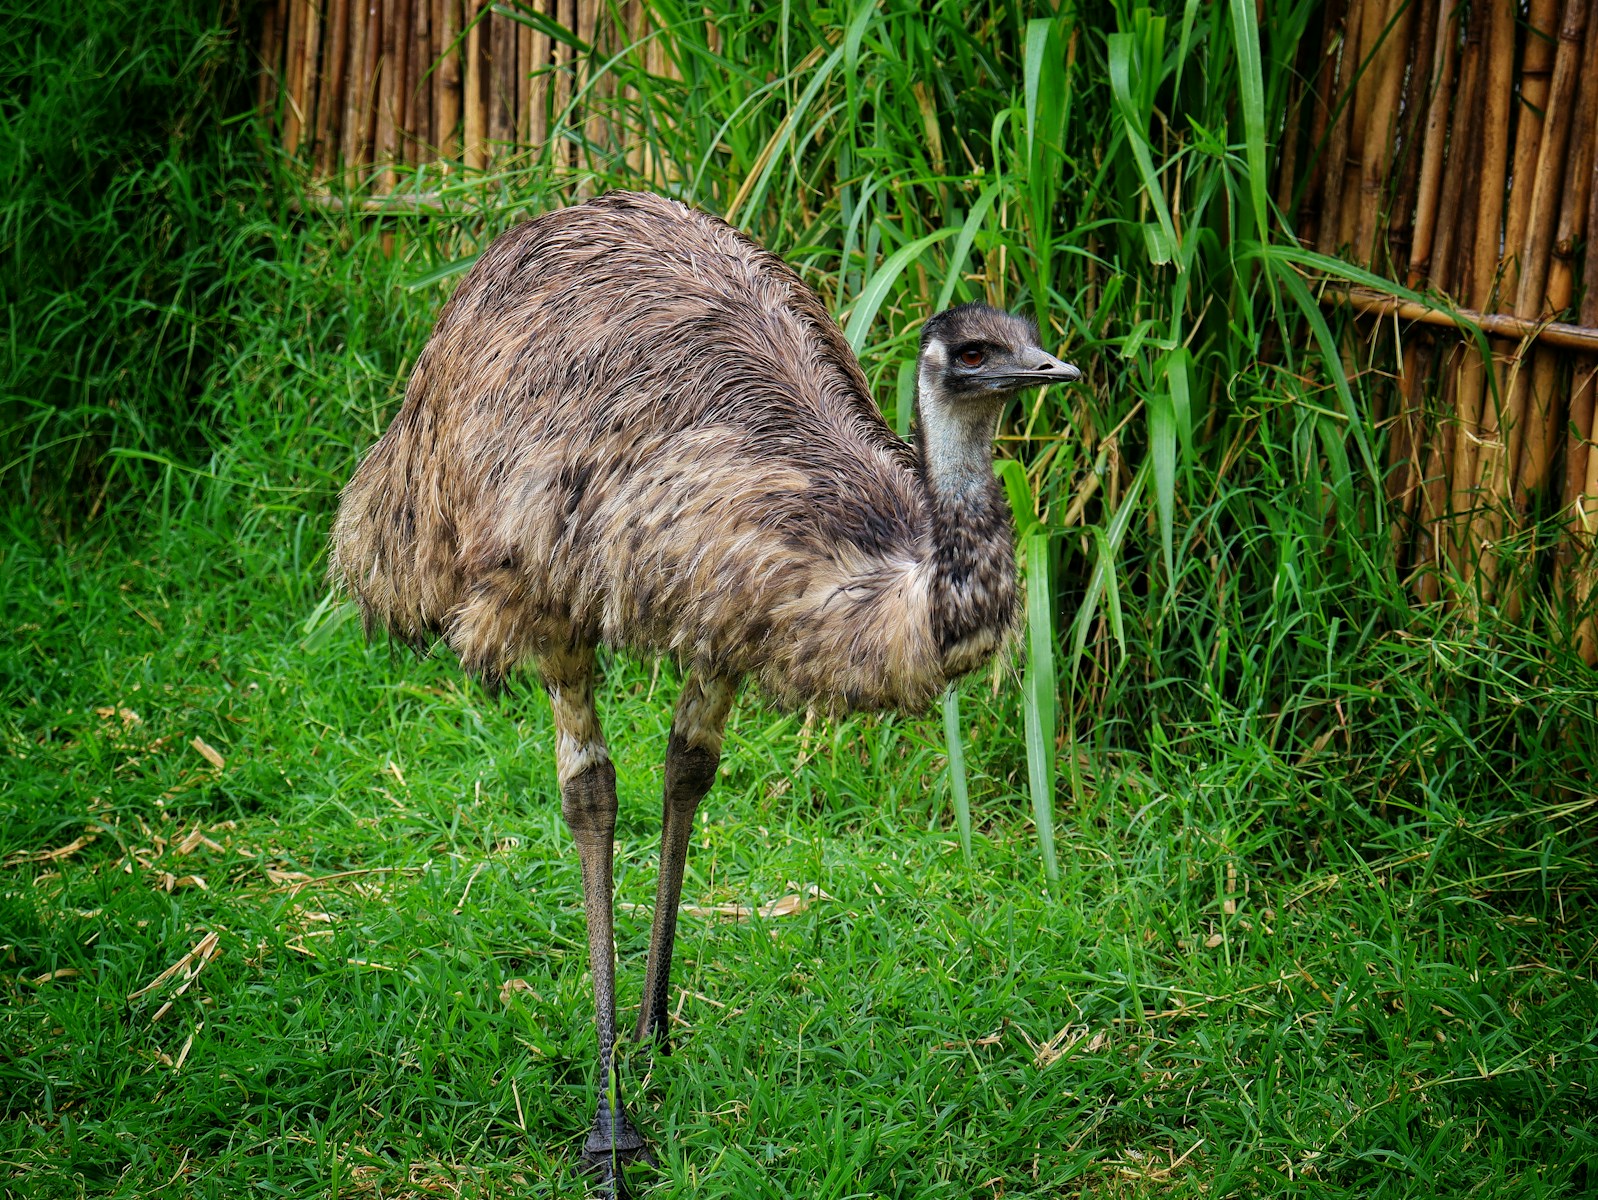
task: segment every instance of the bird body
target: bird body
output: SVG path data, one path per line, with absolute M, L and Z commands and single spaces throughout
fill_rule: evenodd
M 721 221 L 658 196 L 619 194 L 542 216 L 493 242 L 447 305 L 412 375 L 401 411 L 348 485 L 333 536 L 333 576 L 346 580 L 368 618 L 417 648 L 442 635 L 468 670 L 494 683 L 548 647 L 603 644 L 752 679 L 783 707 L 922 709 L 957 675 L 987 658 L 1012 623 L 1015 589 L 1009 514 L 990 469 L 992 426 L 979 431 L 982 473 L 971 492 L 939 503 L 923 484 L 916 455 L 882 420 L 857 361 L 814 293 L 782 262 Z M 938 588 L 937 524 L 963 535 L 958 596 Z
M 439 637 L 489 686 L 532 664 L 551 700 L 562 811 L 581 858 L 600 1067 L 607 1077 L 583 1153 L 613 1196 L 626 1194 L 622 1163 L 649 1153 L 622 1105 L 617 1075 L 611 878 L 617 782 L 595 707 L 596 646 L 674 657 L 688 668 L 667 743 L 660 870 L 637 1038 L 667 1047 L 669 968 L 693 814 L 716 777 L 725 722 L 741 679 L 752 678 L 775 703 L 835 710 L 925 707 L 949 681 L 990 658 L 1015 619 L 1015 573 L 1010 515 L 992 471 L 992 443 L 1002 406 L 1017 390 L 1080 375 L 1042 350 L 1031 322 L 977 304 L 934 315 L 922 329 L 915 445 L 897 438 L 878 414 L 860 365 L 820 300 L 785 264 L 718 219 L 655 196 L 620 193 L 536 218 L 492 243 L 447 303 L 410 379 L 401 409 L 345 488 L 331 538 L 330 575 L 356 597 L 369 631 L 380 625 L 421 652 Z

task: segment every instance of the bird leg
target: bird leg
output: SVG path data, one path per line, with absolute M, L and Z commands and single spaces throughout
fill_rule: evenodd
M 694 673 L 686 680 L 678 703 L 669 737 L 665 771 L 662 841 L 657 891 L 648 955 L 645 988 L 634 1040 L 641 1041 L 652 1035 L 661 1052 L 670 1054 L 668 1008 L 670 968 L 688 845 L 697 806 L 713 784 L 718 765 L 726 719 L 737 687 L 737 679 Z
M 539 662 L 554 714 L 557 766 L 564 817 L 577 846 L 581 864 L 591 974 L 594 988 L 600 1073 L 600 1095 L 594 1120 L 583 1150 L 584 1163 L 599 1175 L 601 1187 L 620 1199 L 627 1194 L 621 1165 L 634 1160 L 652 1161 L 644 1139 L 633 1126 L 622 1102 L 616 1052 L 612 892 L 612 862 L 617 805 L 615 775 L 593 703 L 594 663 L 592 649 L 545 655 Z

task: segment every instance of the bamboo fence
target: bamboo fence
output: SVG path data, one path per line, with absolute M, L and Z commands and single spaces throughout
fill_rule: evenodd
M 622 144 L 627 95 L 618 95 L 618 73 L 600 66 L 618 54 L 655 76 L 675 74 L 660 38 L 649 36 L 643 0 L 526 0 L 491 5 L 487 0 L 268 0 L 261 13 L 257 103 L 287 155 L 303 160 L 317 181 L 359 192 L 364 207 L 385 208 L 401 177 L 460 170 L 490 171 L 527 161 L 550 146 L 549 163 L 557 169 L 575 169 Z M 633 138 L 629 154 L 636 169 L 641 151 Z
M 1295 212 L 1301 240 L 1431 297 L 1424 304 L 1365 288 L 1328 294 L 1361 314 L 1348 352 L 1351 369 L 1390 372 L 1393 384 L 1386 398 L 1388 490 L 1396 515 L 1396 545 L 1419 599 L 1493 604 L 1513 619 L 1542 597 L 1564 615 L 1587 662 L 1598 661 L 1598 631 L 1593 616 L 1598 578 L 1598 453 L 1593 452 L 1594 391 L 1598 389 L 1598 253 L 1587 252 L 1589 230 L 1598 232 L 1595 131 L 1598 120 L 1598 0 L 1325 0 L 1321 39 L 1307 39 L 1300 69 L 1306 85 L 1289 110 L 1279 182 L 1282 211 Z

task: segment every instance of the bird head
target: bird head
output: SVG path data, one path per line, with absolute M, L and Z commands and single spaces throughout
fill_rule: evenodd
M 1030 320 L 975 302 L 947 310 L 928 319 L 922 331 L 918 374 L 922 397 L 956 409 L 972 405 L 986 408 L 1022 390 L 1050 383 L 1067 383 L 1081 379 L 1081 370 L 1042 350 L 1036 325 Z

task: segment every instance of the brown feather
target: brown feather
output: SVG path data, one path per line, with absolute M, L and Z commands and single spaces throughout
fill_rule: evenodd
M 878 413 L 857 360 L 822 303 L 784 263 L 720 220 L 657 196 L 619 193 L 539 217 L 504 234 L 486 250 L 446 306 L 409 382 L 401 411 L 346 486 L 333 532 L 330 574 L 356 597 L 366 621 L 421 650 L 441 635 L 468 670 L 492 685 L 539 655 L 598 644 L 676 659 L 714 677 L 750 676 L 781 706 L 923 709 L 952 677 L 988 659 L 1015 618 L 1015 577 L 1009 513 L 992 475 L 956 498 L 928 486 L 917 451 L 895 436 Z

